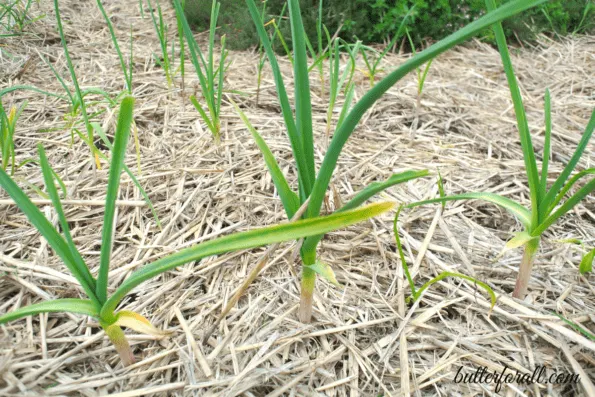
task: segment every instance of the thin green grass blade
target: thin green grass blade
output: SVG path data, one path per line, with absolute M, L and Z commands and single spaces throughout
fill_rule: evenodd
M 450 272 L 443 272 L 436 277 L 426 283 L 418 290 L 416 295 L 414 296 L 414 300 L 419 299 L 425 290 L 434 284 L 446 278 L 451 277 L 463 279 L 472 282 L 477 285 L 483 288 L 490 295 L 491 303 L 490 311 L 493 309 L 497 301 L 495 293 L 491 287 L 485 283 L 474 278 L 463 274 Z
M 122 53 L 110 19 L 105 10 L 101 1 L 102 0 L 96 0 L 98 7 L 104 18 L 108 27 L 109 32 L 113 43 L 119 58 L 121 68 L 123 72 L 126 81 L 127 91 L 132 94 L 131 80 L 131 76 L 129 76 L 128 71 L 125 64 L 124 58 Z
M 211 240 L 160 259 L 134 272 L 114 293 L 102 308 L 101 314 L 105 313 L 109 314 L 113 312 L 122 298 L 134 288 L 145 281 L 174 268 L 190 262 L 196 261 L 208 256 L 219 255 L 227 252 L 243 250 L 286 241 L 295 240 L 313 235 L 323 234 L 341 228 L 372 218 L 393 208 L 395 204 L 386 202 L 371 205 L 354 210 L 313 219 L 301 220 L 230 235 Z
M 8 168 L 9 163 L 11 159 L 14 159 L 14 143 L 12 135 L 13 135 L 11 124 L 4 108 L 0 100 L 0 153 L 2 156 L 1 160 L 0 158 L 1 168 L 6 171 Z
M 340 86 L 349 85 L 353 82 L 353 78 L 356 70 L 357 62 L 357 55 L 360 51 L 361 42 L 358 41 L 352 46 L 345 42 L 343 47 L 347 50 L 348 55 L 350 59 L 350 65 L 349 72 L 347 68 L 346 68 L 342 77 L 341 78 Z
M 49 97 L 55 97 L 64 100 L 70 99 L 64 96 L 46 91 L 30 85 L 14 85 L 0 90 L 0 99 L 5 95 L 16 91 L 23 90 L 35 92 L 42 94 Z
M 226 36 L 224 35 L 221 39 L 221 46 L 220 61 L 218 69 L 217 68 L 218 77 L 217 94 L 215 110 L 216 112 L 216 118 L 219 122 L 222 99 L 223 93 L 223 89 L 225 73 L 225 62 L 227 58 L 226 43 Z M 220 131 L 220 125 L 216 128 Z
M 327 134 L 330 134 L 331 123 L 336 101 L 338 97 L 340 89 L 339 88 L 340 60 L 339 45 L 339 41 L 337 38 L 332 44 L 329 53 L 329 101 L 327 112 Z
M 331 57 L 331 80 L 331 93 L 329 99 L 329 106 L 327 114 L 327 131 L 330 135 L 330 125 L 335 105 L 340 91 L 343 89 L 344 93 L 344 101 L 335 128 L 339 128 L 348 112 L 353 101 L 355 83 L 352 83 L 356 65 L 356 57 L 361 44 L 359 41 L 354 45 L 352 49 L 347 45 L 340 47 L 346 49 L 350 59 L 350 67 L 346 67 L 339 78 L 340 53 L 339 52 L 338 39 L 336 39 L 335 46 L 335 55 Z
M 238 107 L 236 103 L 232 101 L 232 103 L 238 113 L 246 126 L 252 135 L 263 156 L 281 200 L 286 212 L 288 219 L 291 219 L 300 207 L 300 202 L 298 197 L 291 189 L 276 160 L 265 141 L 252 125 L 247 117 L 242 110 Z
M 586 197 L 594 191 L 595 191 L 595 179 L 589 182 L 573 195 L 552 214 L 547 218 L 534 230 L 532 234 L 536 236 L 542 234 L 546 230 L 555 222 L 561 217 L 567 213 L 578 204 Z
M 322 28 L 323 24 L 322 20 L 323 16 L 323 6 L 324 2 L 325 1 L 321 0 L 319 2 L 318 15 L 316 27 L 317 32 L 317 36 L 318 52 L 320 53 L 324 52 L 322 39 L 323 39 L 322 33 Z M 301 13 L 300 16 L 301 18 Z
M 380 54 L 375 61 L 373 67 L 375 71 L 382 60 L 387 54 L 390 49 L 393 48 L 396 43 L 402 36 L 404 31 L 406 31 L 406 23 L 413 13 L 415 9 L 415 5 L 411 7 L 404 17 L 400 24 L 398 29 L 393 38 L 385 48 Z M 414 52 L 415 52 L 413 45 L 411 47 Z M 407 33 L 408 37 L 410 35 Z
M 292 53 L 289 48 L 285 39 L 279 27 L 283 20 L 280 16 L 279 20 L 279 24 L 277 24 L 275 20 L 271 21 L 274 28 L 275 37 L 277 37 L 285 51 L 286 54 L 289 60 L 291 65 L 293 66 L 294 61 Z M 284 7 L 288 4 L 286 3 Z
M 190 95 L 190 100 L 193 105 L 199 113 L 207 125 L 207 126 L 213 135 L 213 136 L 217 137 L 218 132 L 217 131 L 211 120 L 208 116 L 207 114 L 194 95 Z
M 42 57 L 42 59 L 46 65 L 50 68 L 54 75 L 61 85 L 66 93 L 71 104 L 72 105 L 76 102 L 66 83 L 59 73 L 57 71 L 49 61 L 44 57 Z
M 208 61 L 207 78 L 209 82 L 214 82 L 214 77 L 213 73 L 214 69 L 214 57 L 215 35 L 218 15 L 220 7 L 220 1 L 212 1 L 209 35 Z M 213 89 L 213 84 L 211 84 L 209 88 Z M 213 92 L 208 93 L 212 96 Z
M 55 172 L 50 166 L 50 171 L 51 171 L 63 194 L 62 193 L 61 199 L 65 199 L 67 196 L 67 189 L 65 184 L 58 174 L 59 173 Z M 20 168 L 25 165 L 30 163 L 34 164 L 38 164 L 38 160 L 36 159 L 31 158 L 26 160 L 25 160 L 18 164 L 17 168 Z M 39 190 L 38 194 L 42 192 L 41 196 L 43 196 L 43 191 Z
M 125 155 L 133 118 L 134 98 L 129 96 L 123 99 L 121 104 L 112 153 L 112 158 L 110 166 L 107 192 L 103 225 L 102 230 L 102 240 L 100 256 L 100 264 L 97 282 L 97 288 L 96 295 L 101 302 L 107 301 L 107 287 L 114 229 L 114 218 L 116 207 L 115 205 L 118 194 Z
M 426 64 L 426 65 L 422 74 L 421 73 L 421 77 L 418 82 L 418 94 L 421 95 L 423 91 L 423 88 L 429 72 L 433 59 Z
M 59 222 L 67 244 L 69 248 L 75 264 L 81 274 L 92 288 L 96 288 L 96 281 L 91 274 L 87 265 L 84 261 L 76 247 L 72 238 L 68 222 L 64 213 L 58 192 L 54 184 L 54 172 L 50 166 L 43 147 L 40 143 L 38 146 L 38 150 L 44 181 L 53 206 L 58 216 Z
M 569 320 L 557 313 L 553 312 L 552 313 L 552 314 L 557 316 L 558 317 L 572 328 L 576 330 L 578 332 L 582 334 L 589 339 L 593 341 L 595 341 L 595 334 L 592 333 L 587 330 L 574 322 Z
M 349 201 L 335 212 L 338 213 L 351 210 L 358 207 L 377 194 L 393 186 L 415 179 L 429 175 L 428 170 L 422 170 L 420 171 L 406 171 L 398 174 L 394 174 L 384 182 L 374 182 L 369 185 L 358 193 Z M 313 252 L 324 235 L 319 235 L 306 238 L 301 248 L 306 252 Z
M 336 39 L 333 44 L 332 48 L 329 54 L 330 80 L 330 87 L 331 97 L 329 98 L 330 104 L 329 108 L 332 108 L 336 99 L 338 95 L 340 68 L 340 62 L 339 41 L 340 40 Z
M 128 79 L 127 84 L 129 88 L 129 92 L 132 96 L 132 91 L 133 71 L 134 67 L 133 56 L 134 55 L 133 48 L 134 50 L 133 43 L 133 32 L 132 25 L 131 23 L 130 32 L 130 53 L 128 63 L 129 61 Z
M 578 173 L 573 176 L 563 188 L 552 203 L 548 209 L 547 214 L 550 214 L 553 210 L 561 201 L 566 195 L 571 188 L 583 177 L 589 175 L 595 175 L 595 168 L 589 168 Z
M 59 299 L 30 305 L 5 314 L 0 317 L 0 324 L 4 324 L 11 321 L 19 319 L 24 317 L 36 315 L 42 313 L 49 313 L 62 312 L 86 315 L 91 317 L 98 318 L 99 313 L 94 304 L 90 300 L 74 299 Z
M 531 197 L 532 219 L 531 229 L 539 223 L 539 214 L 541 198 L 540 193 L 540 184 L 534 150 L 521 95 L 510 57 L 503 28 L 500 22 L 496 22 L 492 27 L 495 34 L 497 43 L 507 79 L 515 111 L 520 138 Z M 496 7 L 495 0 L 486 0 L 486 4 L 489 12 L 492 12 Z
M 443 179 L 439 170 L 437 171 L 438 177 L 437 185 L 438 187 L 440 199 L 441 198 L 447 197 L 446 196 Z M 446 203 L 446 202 L 442 202 L 442 208 L 444 211 Z
M 398 230 L 398 220 L 404 207 L 402 204 L 398 209 L 395 215 L 393 222 L 393 231 L 395 238 L 397 249 L 401 262 L 404 272 L 409 284 L 411 291 L 412 296 L 417 296 L 417 291 L 408 266 L 406 260 L 400 237 Z
M 255 25 L 258 35 L 267 55 L 273 74 L 284 120 L 298 172 L 299 184 L 299 191 L 303 192 L 305 186 L 309 186 L 309 181 L 307 180 L 308 168 L 306 160 L 302 155 L 303 151 L 302 140 L 293 117 L 293 112 L 289 101 L 280 69 L 276 57 L 257 8 L 253 0 L 246 0 L 248 8 Z
M 402 65 L 379 82 L 358 101 L 334 135 L 319 171 L 310 199 L 308 210 L 309 217 L 319 214 L 328 186 L 336 166 L 338 158 L 346 142 L 367 110 L 389 89 L 408 73 L 456 45 L 466 40 L 497 22 L 519 13 L 529 8 L 544 2 L 546 0 L 513 0 L 473 22 L 451 35 L 429 47 L 406 61 Z
M 8 137 L 9 133 L 9 126 L 8 115 L 7 115 L 2 102 L 0 100 L 0 145 L 1 151 L 3 158 L 1 159 L 2 167 L 5 171 L 7 166 L 6 161 L 8 157 L 8 147 L 10 143 Z
M 314 59 L 317 59 L 313 65 L 309 67 L 309 71 L 313 70 L 314 67 L 318 65 L 321 58 L 317 56 L 316 50 L 314 48 L 308 36 L 306 34 L 305 39 L 306 47 L 310 53 L 310 57 Z
M 171 57 L 170 57 L 172 64 L 176 64 L 175 63 L 175 52 L 176 46 L 175 48 L 176 42 L 176 40 L 172 40 L 171 43 Z M 173 71 L 172 72 L 172 77 L 176 75 L 177 71 L 177 69 Z M 172 65 L 173 68 L 174 65 Z M 173 80 L 172 81 L 173 83 Z
M 547 193 L 542 204 L 544 208 L 549 208 L 560 190 L 564 185 L 572 172 L 575 169 L 591 138 L 595 129 L 595 109 L 591 115 L 590 120 L 572 157 L 552 186 Z
M 155 208 L 147 193 L 131 170 L 123 163 L 124 170 L 131 179 L 134 184 L 139 190 L 145 201 L 149 207 L 159 229 L 161 229 L 161 223 Z M 92 127 L 102 141 L 110 151 L 113 151 L 113 146 L 112 144 L 101 127 L 98 123 L 92 123 Z M 106 156 L 98 150 L 97 151 L 98 155 L 105 160 L 109 160 L 107 156 Z
M 355 92 L 355 83 L 351 83 L 347 88 L 346 86 L 346 91 L 343 105 L 342 105 L 340 114 L 336 124 L 336 129 L 340 128 L 345 119 L 346 116 L 350 110 L 353 99 Z
M 481 200 L 493 203 L 503 208 L 513 215 L 522 223 L 524 227 L 528 229 L 531 224 L 531 212 L 519 204 L 505 197 L 493 193 L 471 192 L 472 193 L 467 193 L 420 201 L 406 205 L 406 208 L 411 208 L 434 203 L 442 203 L 450 201 L 471 200 Z
M 373 68 L 369 59 L 365 51 L 369 49 L 370 48 L 366 46 L 362 46 L 361 49 L 362 59 L 363 59 L 366 66 L 370 75 L 373 75 Z
M 289 14 L 291 22 L 291 27 L 293 43 L 294 59 L 295 103 L 296 113 L 296 127 L 302 142 L 302 151 L 300 155 L 304 160 L 306 167 L 306 174 L 303 178 L 305 184 L 302 189 L 306 197 L 300 197 L 303 203 L 310 194 L 316 175 L 314 159 L 313 127 L 312 124 L 312 109 L 307 57 L 305 39 L 305 33 L 299 4 L 299 0 L 289 0 Z
M 151 0 L 147 0 L 151 17 L 153 24 L 155 30 L 158 36 L 163 58 L 161 64 L 165 72 L 167 81 L 169 86 L 173 83 L 170 68 L 170 62 L 167 41 L 167 29 L 164 23 L 164 20 L 159 0 L 155 0 L 157 7 L 157 18 L 155 15 L 154 9 Z
M 173 0 L 173 2 L 176 12 L 177 17 L 182 26 L 187 45 L 191 55 L 190 59 L 195 68 L 200 85 L 203 92 L 203 96 L 208 97 L 210 92 L 208 76 L 205 73 L 209 68 L 203 54 L 194 37 L 179 0 Z
M 547 190 L 547 179 L 549 168 L 549 163 L 551 151 L 551 134 L 552 130 L 551 111 L 551 100 L 550 93 L 549 89 L 546 89 L 545 96 L 545 135 L 542 166 L 540 186 L 541 188 L 541 197 L 545 197 Z M 546 216 L 542 211 L 546 209 L 541 206 L 540 209 L 540 221 Z
M 214 82 L 212 62 L 212 48 L 209 48 L 208 63 L 205 59 L 203 54 L 194 37 L 179 0 L 173 0 L 178 20 L 182 25 L 191 60 L 197 74 L 201 88 L 203 96 L 207 104 L 211 117 L 204 120 L 211 122 L 215 136 L 219 136 L 219 131 L 217 128 L 219 121 L 216 109 L 218 105 L 218 100 L 214 92 Z M 216 21 L 211 21 L 211 31 L 216 28 Z M 215 32 L 210 32 L 210 41 Z M 216 16 L 214 7 L 211 14 Z M 214 2 L 213 7 L 217 6 Z M 201 117 L 205 118 L 201 113 Z
M 9 176 L 0 167 L 0 185 L 9 195 L 38 231 L 46 240 L 50 246 L 62 260 L 71 273 L 79 282 L 90 299 L 99 307 L 100 304 L 95 295 L 95 290 L 87 282 L 85 277 L 80 273 L 67 244 L 62 237 L 40 211 L 31 201 L 27 196 Z
M 428 170 L 421 170 L 419 171 L 407 171 L 393 175 L 384 182 L 375 182 L 371 183 L 358 193 L 338 211 L 344 211 L 353 209 L 360 206 L 366 201 L 377 194 L 393 186 L 407 182 L 416 179 L 430 175 Z
M 106 99 L 111 106 L 117 105 L 116 104 L 116 103 L 111 97 L 109 93 L 101 89 L 96 87 L 92 87 L 81 91 L 81 97 L 84 98 L 89 95 L 98 95 Z M 76 98 L 75 99 L 73 103 L 73 107 L 75 110 L 82 106 L 82 105 L 81 101 Z
M 183 28 L 179 18 L 178 19 L 176 15 L 178 35 L 180 51 L 180 63 L 179 68 L 182 79 L 182 85 L 184 88 L 185 70 L 185 40 Z M 185 0 L 182 0 L 181 5 L 184 10 L 185 8 Z

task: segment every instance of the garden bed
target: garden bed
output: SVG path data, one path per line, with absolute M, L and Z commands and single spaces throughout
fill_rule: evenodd
M 282 244 L 249 290 L 203 345 L 202 339 L 236 289 L 264 253 L 265 249 L 225 255 L 186 265 L 142 285 L 124 301 L 124 306 L 146 316 L 156 327 L 174 332 L 166 338 L 129 334 L 138 362 L 123 369 L 115 350 L 96 323 L 79 316 L 56 314 L 38 316 L 1 326 L 1 395 L 101 395 L 124 392 L 123 396 L 158 395 L 326 395 L 331 396 L 466 395 L 487 394 L 494 384 L 456 382 L 458 371 L 473 373 L 479 368 L 532 374 L 541 365 L 550 373 L 579 374 L 582 380 L 575 384 L 506 384 L 500 393 L 539 395 L 586 395 L 595 378 L 595 342 L 558 317 L 556 312 L 591 333 L 595 332 L 595 287 L 593 275 L 579 276 L 580 247 L 560 241 L 577 237 L 588 246 L 595 246 L 595 198 L 591 195 L 545 234 L 524 302 L 510 298 L 522 251 L 503 251 L 505 243 L 520 227 L 512 216 L 496 207 L 476 200 L 406 210 L 401 216 L 400 231 L 415 282 L 420 285 L 442 271 L 455 269 L 490 284 L 499 296 L 495 309 L 489 313 L 489 296 L 469 282 L 448 278 L 431 287 L 415 305 L 404 302 L 410 292 L 397 253 L 390 214 L 329 235 L 322 241 L 321 259 L 332 266 L 343 289 L 318 281 L 312 325 L 298 322 L 299 283 L 295 244 Z M 270 69 L 267 64 L 257 104 L 256 97 L 257 52 L 230 52 L 222 109 L 221 141 L 217 144 L 187 97 L 197 89 L 197 80 L 188 61 L 184 93 L 179 76 L 174 89 L 168 89 L 165 76 L 152 57 L 161 50 L 149 18 L 141 18 L 136 2 L 104 1 L 125 50 L 129 24 L 133 24 L 135 117 L 141 154 L 140 168 L 131 141 L 126 159 L 156 207 L 163 228 L 159 228 L 135 185 L 124 175 L 120 192 L 110 288 L 114 290 L 132 270 L 168 253 L 214 237 L 284 221 L 286 216 L 260 152 L 229 100 L 236 101 L 268 143 L 291 183 L 297 182 Z M 487 45 L 472 41 L 434 60 L 418 107 L 415 73 L 398 83 L 366 114 L 342 154 L 333 181 L 327 211 L 369 183 L 408 169 L 440 170 L 448 194 L 477 190 L 495 192 L 529 204 L 523 160 L 511 99 L 497 50 Z M 538 47 L 513 50 L 513 58 L 537 151 L 543 147 L 543 96 L 547 86 L 551 90 L 553 124 L 551 178 L 557 176 L 572 154 L 595 106 L 595 36 L 581 36 L 556 42 L 543 38 Z M 28 101 L 15 135 L 17 162 L 37 157 L 36 144 L 44 143 L 50 162 L 67 186 L 69 200 L 102 200 L 106 193 L 108 163 L 94 171 L 87 146 L 65 128 L 66 101 L 18 90 L 2 98 L 6 108 Z M 0 304 L 3 312 L 44 299 L 76 297 L 73 278 L 16 206 L 0 202 Z M 82 87 L 99 87 L 115 96 L 124 90 L 124 79 L 107 28 L 94 2 L 61 1 L 65 32 Z M 26 28 L 26 34 L 1 40 L 0 89 L 20 84 L 31 85 L 61 94 L 62 88 L 40 56 L 47 58 L 65 78 L 68 74 L 49 1 L 32 11 L 48 15 Z M 103 208 L 75 201 L 64 208 L 76 243 L 94 272 L 98 269 Z M 402 204 L 438 196 L 436 177 L 420 179 L 389 189 L 382 197 Z M 318 162 L 325 151 L 326 103 L 315 72 L 311 78 Z M 18 169 L 14 178 L 35 199 L 44 182 L 38 165 L 30 163 Z M 113 135 L 117 109 L 103 103 L 91 107 L 102 112 L 95 119 Z M 383 69 L 392 70 L 410 55 L 388 54 Z M 369 89 L 368 77 L 357 71 L 356 99 Z M 579 168 L 593 167 L 595 145 L 589 144 Z M 286 81 L 291 81 L 291 65 L 285 57 L 279 62 Z M 165 15 L 175 27 L 173 9 L 164 2 Z M 39 207 L 56 223 L 56 216 L 49 206 Z

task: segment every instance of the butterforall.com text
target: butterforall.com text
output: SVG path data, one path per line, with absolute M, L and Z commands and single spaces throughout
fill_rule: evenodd
M 499 372 L 494 370 L 489 372 L 486 366 L 478 367 L 474 373 L 463 373 L 463 365 L 457 371 L 454 379 L 455 383 L 465 383 L 486 384 L 493 383 L 496 385 L 495 392 L 500 392 L 504 384 L 520 384 L 529 385 L 537 383 L 542 384 L 561 384 L 578 383 L 581 375 L 572 373 L 560 373 L 553 371 L 549 371 L 543 366 L 537 366 L 532 373 L 521 373 L 506 366 Z

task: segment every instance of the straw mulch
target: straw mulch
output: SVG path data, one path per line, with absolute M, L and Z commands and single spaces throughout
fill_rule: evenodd
M 488 282 L 498 294 L 498 303 L 490 315 L 488 295 L 469 282 L 448 278 L 431 287 L 417 304 L 405 303 L 409 292 L 395 248 L 391 214 L 326 236 L 319 257 L 333 266 L 342 290 L 319 280 L 315 297 L 315 321 L 308 326 L 296 320 L 299 295 L 295 244 L 282 244 L 236 307 L 202 344 L 203 335 L 214 323 L 228 299 L 264 253 L 265 248 L 216 257 L 183 266 L 139 287 L 122 303 L 125 308 L 142 313 L 158 327 L 173 332 L 162 340 L 127 331 L 139 362 L 123 369 L 114 349 L 93 319 L 59 313 L 16 321 L 0 327 L 0 396 L 72 395 L 167 396 L 311 396 L 494 395 L 494 384 L 456 384 L 456 372 L 472 373 L 484 365 L 489 371 L 529 373 L 542 364 L 549 373 L 579 373 L 579 384 L 506 384 L 500 394 L 536 396 L 588 395 L 595 377 L 594 342 L 558 318 L 556 312 L 593 333 L 595 329 L 595 278 L 577 274 L 583 248 L 559 241 L 578 237 L 589 247 L 595 246 L 595 201 L 592 195 L 545 234 L 530 284 L 530 294 L 524 302 L 510 298 L 522 251 L 502 252 L 505 243 L 520 226 L 509 214 L 490 204 L 476 201 L 424 207 L 403 213 L 399 227 L 417 286 L 444 270 L 455 270 Z M 139 133 L 141 163 L 138 171 L 133 140 L 126 158 L 155 205 L 163 227 L 159 229 L 129 177 L 123 175 L 110 285 L 114 290 L 134 269 L 181 248 L 219 236 L 285 220 L 285 215 L 258 149 L 227 98 L 236 100 L 266 139 L 285 173 L 295 182 L 295 173 L 270 70 L 266 68 L 258 105 L 256 101 L 256 52 L 232 52 L 225 88 L 235 91 L 223 100 L 222 140 L 216 144 L 187 98 L 197 85 L 193 69 L 187 64 L 186 90 L 168 89 L 162 69 L 156 66 L 153 54 L 161 52 L 149 18 L 141 19 L 136 2 L 104 1 L 126 54 L 133 25 L 135 118 Z M 528 190 L 513 110 L 498 53 L 487 45 L 471 42 L 440 57 L 432 65 L 418 109 L 416 76 L 412 74 L 394 87 L 368 113 L 345 148 L 333 180 L 329 210 L 371 182 L 407 169 L 440 169 L 448 193 L 482 190 L 502 194 L 528 204 Z M 553 97 L 554 155 L 549 177 L 553 181 L 571 155 L 595 105 L 595 37 L 579 37 L 512 51 L 537 150 L 543 147 L 543 94 L 548 86 Z M 23 215 L 2 192 L 0 210 L 0 313 L 43 300 L 82 296 L 74 280 Z M 29 102 L 17 126 L 17 162 L 36 157 L 36 145 L 42 142 L 57 173 L 65 180 L 70 200 L 103 200 L 107 181 L 107 165 L 94 172 L 86 146 L 76 136 L 73 144 L 63 116 L 69 111 L 67 102 L 22 90 L 3 97 L 5 107 Z M 22 36 L 1 40 L 0 89 L 23 83 L 61 94 L 62 89 L 41 57 L 48 59 L 70 83 L 50 1 L 33 7 L 33 15 L 47 14 Z M 117 96 L 123 89 L 124 80 L 104 22 L 93 2 L 62 0 L 61 5 L 69 46 L 82 87 L 99 87 Z M 76 243 L 95 272 L 98 265 L 103 207 L 75 202 L 65 207 Z M 404 203 L 438 196 L 435 176 L 389 189 L 382 198 Z M 326 103 L 314 72 L 312 86 L 319 159 L 326 150 L 325 124 Z M 34 198 L 41 198 L 33 188 L 44 186 L 38 165 L 30 163 L 16 171 L 15 179 Z M 113 134 L 117 110 L 104 102 L 91 106 L 102 113 L 93 118 Z M 387 71 L 401 63 L 408 55 L 389 55 L 383 65 Z M 580 168 L 593 167 L 595 145 L 589 145 Z M 358 99 L 368 88 L 367 78 L 358 71 Z M 291 66 L 284 58 L 281 62 L 286 82 L 291 80 Z M 49 206 L 40 207 L 55 224 L 57 215 Z M 164 1 L 165 12 L 175 30 L 171 7 Z

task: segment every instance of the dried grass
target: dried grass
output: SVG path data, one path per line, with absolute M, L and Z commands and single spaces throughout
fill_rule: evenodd
M 594 332 L 595 295 L 593 276 L 578 276 L 579 251 L 554 240 L 575 237 L 595 246 L 595 201 L 592 196 L 549 231 L 538 257 L 526 302 L 510 299 L 521 252 L 499 253 L 516 227 L 514 219 L 494 206 L 478 202 L 449 204 L 443 213 L 439 207 L 425 207 L 401 216 L 405 248 L 415 261 L 412 271 L 418 285 L 444 269 L 457 269 L 489 282 L 500 295 L 495 311 L 488 317 L 489 302 L 480 290 L 456 280 L 443 280 L 412 307 L 405 304 L 407 289 L 395 249 L 389 216 L 333 234 L 324 240 L 322 259 L 333 266 L 344 290 L 319 282 L 315 298 L 315 323 L 303 326 L 295 319 L 299 293 L 292 245 L 282 245 L 233 311 L 221 322 L 205 345 L 201 338 L 265 250 L 231 254 L 184 266 L 142 286 L 123 303 L 148 317 L 157 326 L 175 331 L 166 339 L 129 335 L 140 362 L 123 370 L 115 351 L 94 322 L 70 315 L 41 316 L 1 326 L 0 395 L 165 396 L 269 396 L 488 395 L 488 386 L 454 384 L 453 377 L 461 365 L 469 372 L 482 365 L 497 371 L 507 366 L 523 373 L 543 364 L 553 371 L 584 373 L 581 386 L 511 385 L 504 389 L 508 395 L 587 395 L 595 376 L 594 343 L 577 333 L 551 313 L 557 311 Z M 125 49 L 129 22 L 134 27 L 136 117 L 142 151 L 142 174 L 138 177 L 154 202 L 164 228 L 159 231 L 147 208 L 134 206 L 142 197 L 125 176 L 121 190 L 111 289 L 142 264 L 175 250 L 222 234 L 284 220 L 284 213 L 257 147 L 229 103 L 223 100 L 222 142 L 218 147 L 190 104 L 176 91 L 168 93 L 164 74 L 150 58 L 159 49 L 149 19 L 141 20 L 136 3 L 113 0 L 105 3 Z M 342 155 L 334 180 L 335 200 L 344 200 L 364 184 L 406 169 L 440 168 L 449 193 L 481 189 L 528 200 L 521 151 L 507 87 L 497 51 L 475 41 L 438 58 L 432 66 L 416 118 L 416 82 L 413 74 L 395 87 L 367 114 Z M 519 50 L 514 59 L 533 134 L 543 133 L 543 95 L 547 83 L 552 91 L 555 157 L 550 171 L 553 178 L 570 155 L 595 104 L 595 37 L 579 37 Z M 16 207 L 0 203 L 0 312 L 43 299 L 75 296 L 73 280 Z M 31 101 L 17 126 L 17 160 L 35 157 L 35 144 L 42 142 L 56 171 L 65 179 L 71 200 L 101 200 L 105 194 L 107 171 L 92 172 L 87 149 L 78 141 L 72 147 L 62 119 L 68 109 L 64 101 L 18 91 L 3 98 L 8 105 Z M 69 45 L 82 86 L 97 86 L 117 94 L 125 85 L 105 25 L 93 2 L 63 1 L 62 5 Z M 0 88 L 28 83 L 58 93 L 60 86 L 39 57 L 41 53 L 66 75 L 62 50 L 55 30 L 50 3 L 33 10 L 49 15 L 29 28 L 30 34 L 4 40 L 1 47 L 15 58 L 0 57 Z M 285 172 L 295 176 L 289 167 L 290 149 L 282 125 L 270 70 L 264 77 L 258 108 L 255 104 L 257 53 L 235 52 L 225 86 L 249 94 L 233 96 L 267 140 Z M 93 270 L 97 271 L 103 208 L 74 202 L 65 207 L 74 238 Z M 434 180 L 418 180 L 390 190 L 386 196 L 401 203 L 436 196 Z M 325 105 L 313 77 L 315 124 L 320 141 L 324 143 Z M 41 173 L 34 164 L 19 169 L 18 180 L 42 187 Z M 114 115 L 110 110 L 98 118 L 113 131 Z M 388 55 L 385 68 L 399 64 L 406 56 Z M 594 166 L 593 144 L 580 166 Z M 367 79 L 360 73 L 357 96 L 367 89 Z M 126 158 L 130 169 L 137 169 L 133 147 Z M 283 60 L 282 69 L 289 82 L 290 65 Z M 187 92 L 196 85 L 188 73 Z M 534 135 L 537 148 L 542 146 L 542 135 Z M 45 213 L 55 221 L 56 215 L 46 206 Z

